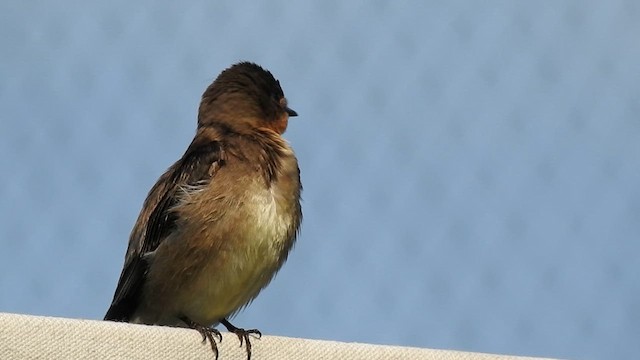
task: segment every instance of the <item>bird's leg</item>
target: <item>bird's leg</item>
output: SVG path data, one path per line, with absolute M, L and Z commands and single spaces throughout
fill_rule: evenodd
M 226 327 L 228 331 L 233 333 L 237 335 L 240 341 L 240 347 L 245 343 L 247 354 L 247 360 L 251 360 L 251 351 L 250 334 L 256 334 L 259 339 L 262 335 L 260 331 L 256 329 L 251 329 L 247 330 L 240 328 L 238 328 L 231 324 L 228 320 L 223 318 L 219 322 Z
M 203 338 L 202 342 L 206 343 L 207 339 L 209 341 L 216 360 L 218 360 L 218 351 L 217 344 L 213 336 L 217 337 L 220 343 L 222 339 L 221 333 L 217 329 L 199 324 L 194 322 L 185 316 L 179 318 L 188 325 L 192 329 L 197 330 L 201 334 Z

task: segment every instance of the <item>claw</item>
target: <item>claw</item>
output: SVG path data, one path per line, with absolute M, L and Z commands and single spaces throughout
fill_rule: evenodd
M 251 329 L 247 330 L 233 326 L 227 319 L 223 319 L 219 322 L 226 327 L 228 331 L 234 333 L 239 339 L 241 348 L 244 343 L 247 353 L 247 360 L 251 360 L 251 348 L 252 348 L 250 340 L 250 335 L 257 335 L 257 338 L 261 338 L 262 335 L 260 331 L 256 329 Z
M 219 342 L 222 342 L 222 335 L 217 329 L 206 326 L 204 326 L 194 322 L 186 317 L 179 318 L 184 322 L 191 328 L 197 331 L 201 334 L 203 338 L 202 342 L 205 343 L 209 341 L 212 350 L 215 356 L 215 360 L 218 360 L 219 353 L 216 342 L 214 337 L 217 337 Z

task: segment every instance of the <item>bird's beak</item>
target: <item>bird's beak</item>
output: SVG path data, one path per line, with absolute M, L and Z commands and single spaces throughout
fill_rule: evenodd
M 285 110 L 290 117 L 293 117 L 298 116 L 297 112 L 293 110 L 288 107 L 286 107 Z

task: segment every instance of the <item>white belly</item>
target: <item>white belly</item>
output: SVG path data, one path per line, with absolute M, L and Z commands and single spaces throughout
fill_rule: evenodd
M 247 220 L 242 222 L 243 230 L 237 229 L 231 233 L 242 238 L 230 240 L 231 247 L 221 249 L 221 253 L 212 254 L 211 266 L 207 266 L 199 275 L 194 288 L 195 298 L 188 306 L 191 318 L 204 324 L 211 323 L 236 312 L 249 303 L 271 280 L 281 265 L 290 245 L 290 229 L 294 220 L 292 215 L 282 209 L 272 190 L 265 189 L 257 192 L 244 204 L 240 212 L 247 215 Z M 225 266 L 219 266 L 220 261 L 224 262 Z

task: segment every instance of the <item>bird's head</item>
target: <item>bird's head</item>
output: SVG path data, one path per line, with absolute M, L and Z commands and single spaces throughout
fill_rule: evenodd
M 221 123 L 239 132 L 248 131 L 257 128 L 269 128 L 281 134 L 286 131 L 289 116 L 297 116 L 296 112 L 288 107 L 286 98 L 278 80 L 274 78 L 272 74 L 258 65 L 248 62 L 240 62 L 223 71 L 206 90 L 203 95 L 199 109 L 198 120 L 198 127 Z

